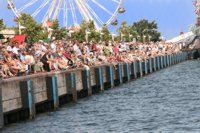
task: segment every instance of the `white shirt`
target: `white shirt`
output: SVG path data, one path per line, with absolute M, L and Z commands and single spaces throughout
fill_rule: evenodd
M 16 47 L 13 47 L 12 50 L 13 53 L 17 55 L 18 55 L 18 50 L 20 50 Z
M 54 53 L 55 51 L 56 53 L 56 44 L 52 43 L 51 44 L 50 46 Z

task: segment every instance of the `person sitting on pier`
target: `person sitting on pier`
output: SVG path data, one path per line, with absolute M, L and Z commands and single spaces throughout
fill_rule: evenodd
M 161 42 L 153 43 L 155 42 L 146 43 L 146 44 L 135 42 L 136 43 L 130 42 L 131 43 L 125 42 L 102 42 L 96 43 L 92 42 L 88 43 L 85 42 L 81 43 L 77 41 L 71 42 L 73 41 L 59 40 L 55 40 L 50 43 L 44 43 L 43 41 L 39 41 L 33 44 L 28 43 L 24 43 L 21 45 L 11 44 L 7 43 L 6 45 L 0 45 L 1 50 L 0 55 L 0 68 L 1 66 L 0 74 L 3 78 L 8 77 L 17 76 L 21 72 L 25 72 L 28 74 L 42 72 L 46 71 L 46 72 L 63 70 L 75 68 L 80 67 L 87 67 L 97 65 L 104 63 L 111 63 L 115 66 L 120 62 L 127 62 L 131 63 L 136 60 L 143 60 L 156 57 L 154 56 L 162 56 L 166 54 L 179 53 L 181 49 L 176 45 L 169 43 Z

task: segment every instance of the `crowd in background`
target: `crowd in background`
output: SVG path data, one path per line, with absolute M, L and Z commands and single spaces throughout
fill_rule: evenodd
M 26 74 L 33 74 L 45 72 L 64 70 L 83 67 L 88 67 L 105 63 L 111 63 L 115 66 L 120 62 L 127 62 L 131 63 L 136 60 L 142 60 L 154 57 L 160 55 L 176 53 L 180 52 L 182 50 L 177 46 L 170 43 L 161 42 L 153 43 L 154 42 L 147 43 L 143 43 L 123 42 L 119 43 L 115 42 L 110 42 L 92 43 L 94 42 L 86 43 L 87 42 L 79 43 L 78 41 L 72 42 L 61 40 L 56 40 L 49 43 L 46 43 L 42 41 L 32 44 L 27 43 L 19 44 L 8 43 L 8 44 L 0 44 L 0 76 L 3 78 L 7 78 L 15 76 L 18 76 Z

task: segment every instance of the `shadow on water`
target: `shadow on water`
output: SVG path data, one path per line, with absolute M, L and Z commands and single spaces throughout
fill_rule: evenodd
M 39 132 L 49 133 L 53 132 L 78 133 L 97 133 L 114 132 L 112 133 L 121 132 L 163 132 L 200 132 L 200 112 L 199 114 L 200 106 L 200 61 L 188 61 L 160 71 L 148 76 L 129 83 L 108 91 L 80 100 L 75 104 L 71 103 L 61 108 L 56 112 L 52 112 L 39 115 L 32 121 L 28 121 L 10 125 L 2 131 L 6 133 L 15 132 L 20 132 L 25 133 L 30 132 L 34 133 Z

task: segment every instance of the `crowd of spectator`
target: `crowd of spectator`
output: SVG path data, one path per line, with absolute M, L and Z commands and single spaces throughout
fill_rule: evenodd
M 122 42 L 118 43 L 109 41 L 111 42 L 92 43 L 94 42 L 86 43 L 87 42 L 80 43 L 77 41 L 72 42 L 70 41 L 59 40 L 55 40 L 49 43 L 46 43 L 42 41 L 32 44 L 24 43 L 19 45 L 11 43 L 3 44 L 0 43 L 0 76 L 3 78 L 8 78 L 21 75 L 28 74 L 33 74 L 45 72 L 64 70 L 75 68 L 85 67 L 88 68 L 88 67 L 105 63 L 111 63 L 115 66 L 120 62 L 128 62 L 130 63 L 136 60 L 142 60 L 154 57 L 160 55 L 176 53 L 180 52 L 181 49 L 177 46 L 170 43 L 167 43 L 163 41 L 155 43 L 151 42 L 150 43 L 128 42 Z

